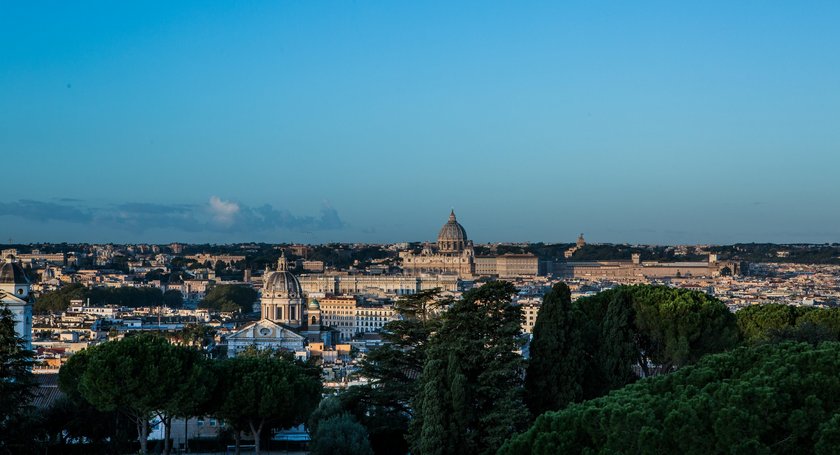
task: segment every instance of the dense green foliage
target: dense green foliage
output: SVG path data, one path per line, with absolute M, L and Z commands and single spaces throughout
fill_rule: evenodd
M 98 287 L 88 288 L 80 284 L 74 283 L 62 287 L 54 291 L 47 292 L 41 295 L 35 300 L 34 311 L 40 313 L 65 311 L 69 306 L 71 300 L 80 299 L 87 303 L 88 298 L 91 306 L 115 305 L 135 308 L 139 307 L 148 307 L 164 305 L 164 295 L 159 288 L 149 287 Z
M 179 308 L 183 306 L 184 301 L 184 297 L 181 291 L 174 289 L 170 289 L 163 293 L 163 302 L 164 306 L 171 308 Z
M 576 301 L 574 305 L 581 319 L 579 325 L 589 356 L 593 361 L 587 368 L 584 381 L 584 399 L 601 396 L 611 389 L 628 383 L 630 367 L 645 376 L 669 372 L 679 367 L 695 362 L 705 354 L 718 352 L 736 346 L 739 336 L 734 316 L 721 301 L 699 292 L 661 286 L 638 285 L 619 287 Z
M 33 363 L 33 352 L 26 349 L 24 340 L 19 337 L 15 331 L 15 322 L 12 312 L 0 305 L 0 452 L 13 453 L 22 451 L 19 431 L 28 417 L 31 410 L 29 404 L 34 392 L 34 383 L 30 369 Z
M 562 411 L 543 414 L 529 430 L 508 442 L 499 454 L 609 453 L 676 453 L 697 454 L 720 453 L 836 453 L 840 439 L 840 381 L 837 374 L 840 369 L 840 343 L 830 342 L 815 347 L 802 343 L 769 344 L 751 348 L 743 347 L 726 353 L 707 356 L 695 365 L 683 368 L 671 374 L 647 379 L 613 392 L 605 397 L 570 406 Z
M 104 343 L 82 351 L 71 357 L 59 372 L 59 386 L 66 396 L 45 413 L 45 429 L 50 436 L 87 438 L 93 443 L 108 439 L 112 444 L 126 439 L 126 423 L 130 424 L 143 453 L 147 452 L 148 423 L 154 416 L 163 422 L 165 435 L 164 454 L 170 451 L 169 437 L 173 417 L 186 417 L 214 415 L 222 419 L 234 430 L 238 442 L 241 431 L 251 431 L 256 437 L 258 451 L 261 432 L 264 428 L 286 428 L 305 421 L 320 398 L 321 388 L 319 370 L 311 365 L 296 361 L 289 355 L 265 350 L 233 359 L 207 360 L 201 350 L 195 348 L 201 346 L 189 333 L 203 333 L 200 327 L 194 327 L 183 337 L 170 340 L 156 334 L 140 334 Z M 60 422 L 62 418 L 80 420 Z
M 80 284 L 74 283 L 59 288 L 59 289 L 41 294 L 35 301 L 33 308 L 34 313 L 59 313 L 65 311 L 69 306 L 71 300 L 80 299 L 85 300 L 87 297 L 88 288 Z
M 548 410 L 555 410 L 563 408 L 569 403 L 579 401 L 582 397 L 582 386 L 584 366 L 587 361 L 580 331 L 577 326 L 578 320 L 572 307 L 570 290 L 565 283 L 559 283 L 545 295 L 533 329 L 533 338 L 530 344 L 530 357 L 525 384 L 525 399 L 533 416 L 537 416 Z
M 60 369 L 58 379 L 59 387 L 64 396 L 58 400 L 45 412 L 44 423 L 48 436 L 54 443 L 63 444 L 66 439 L 85 438 L 95 446 L 112 446 L 110 451 L 114 451 L 113 446 L 136 438 L 136 423 L 127 418 L 119 410 L 101 411 L 84 398 L 79 388 L 81 378 L 88 366 L 90 350 L 83 350 L 70 357 Z
M 258 292 L 251 287 L 246 285 L 217 285 L 210 289 L 200 303 L 198 307 L 227 312 L 238 311 L 248 313 L 252 313 L 254 303 L 258 301 Z
M 243 355 L 214 362 L 213 370 L 218 380 L 213 396 L 213 403 L 209 411 L 226 422 L 236 431 L 237 439 L 240 431 L 250 430 L 255 439 L 256 450 L 259 454 L 263 429 L 269 428 L 288 428 L 306 421 L 319 402 L 322 388 L 319 369 L 282 355 L 266 355 L 266 351 L 251 355 Z
M 201 402 L 208 398 L 213 386 L 213 376 L 208 375 L 202 354 L 195 350 L 170 344 L 165 338 L 152 334 L 140 334 L 117 341 L 107 342 L 88 349 L 84 363 L 84 370 L 79 377 L 78 390 L 82 397 L 100 411 L 120 411 L 134 420 L 141 449 L 145 454 L 148 434 L 147 421 L 156 414 L 163 420 L 168 435 L 172 416 L 181 415 L 191 415 Z
M 747 307 L 735 312 L 739 328 L 745 341 L 752 343 L 785 339 L 814 342 L 831 340 L 835 341 L 840 340 L 840 308 L 830 308 L 798 307 L 780 304 L 767 304 Z
M 418 391 L 418 380 L 426 358 L 426 349 L 429 337 L 438 327 L 437 307 L 450 304 L 449 300 L 438 301 L 439 291 L 426 291 L 407 296 L 395 302 L 395 308 L 402 318 L 385 324 L 382 336 L 388 343 L 370 352 L 361 364 L 361 375 L 369 379 L 369 384 L 352 387 L 340 397 L 343 408 L 348 410 L 367 428 L 373 448 L 377 454 L 405 453 L 408 447 L 404 436 L 407 432 L 410 419 L 413 414 L 411 401 Z
M 522 396 L 524 360 L 516 353 L 522 321 L 521 308 L 510 301 L 517 290 L 512 284 L 500 281 L 490 283 L 467 292 L 441 316 L 442 322 L 437 332 L 430 337 L 418 391 L 412 403 L 414 417 L 410 424 L 409 438 L 412 453 L 424 455 L 433 454 L 479 454 L 494 453 L 509 435 L 521 429 L 529 417 Z
M 660 286 L 622 286 L 571 303 L 563 285 L 559 285 L 546 296 L 535 327 L 526 382 L 528 402 L 534 417 L 548 410 L 559 410 L 569 403 L 603 396 L 611 390 L 630 384 L 640 376 L 658 375 L 695 362 L 706 354 L 720 352 L 735 346 L 739 338 L 735 319 L 723 303 L 703 293 Z
M 319 424 L 316 430 L 312 432 L 311 454 L 316 455 L 372 455 L 373 451 L 370 445 L 365 428 L 353 417 L 347 412 L 342 414 L 330 417 Z

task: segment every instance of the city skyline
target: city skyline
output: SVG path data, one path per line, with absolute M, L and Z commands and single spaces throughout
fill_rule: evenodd
M 840 5 L 828 1 L 801 5 L 713 2 L 690 6 L 656 2 L 628 5 L 614 2 L 516 5 L 501 3 L 392 5 L 387 3 L 211 4 L 200 2 L 125 4 L 9 5 L 0 19 L 0 37 L 13 45 L 0 49 L 0 148 L 7 160 L 6 189 L 0 203 L 0 238 L 20 242 L 53 241 L 120 242 L 387 242 L 432 240 L 452 207 L 476 242 L 524 241 L 572 242 L 581 231 L 595 243 L 726 244 L 738 242 L 819 243 L 840 241 L 840 184 L 834 170 L 840 167 L 840 90 L 840 58 L 831 46 L 840 40 Z

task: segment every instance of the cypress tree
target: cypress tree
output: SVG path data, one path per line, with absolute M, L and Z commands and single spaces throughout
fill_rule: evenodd
M 558 283 L 545 296 L 533 330 L 533 338 L 530 345 L 530 358 L 525 383 L 525 398 L 531 413 L 535 417 L 547 411 L 558 410 L 573 402 L 580 401 L 583 393 L 583 376 L 585 369 L 585 359 L 578 319 L 572 307 L 570 291 L 566 283 Z
M 636 375 L 631 367 L 639 362 L 639 354 L 635 339 L 634 314 L 632 304 L 632 297 L 629 291 L 624 288 L 617 292 L 608 305 L 606 314 L 601 327 L 600 344 L 597 357 L 601 380 L 596 384 L 587 384 L 584 393 L 584 399 L 604 395 L 610 391 L 636 381 Z

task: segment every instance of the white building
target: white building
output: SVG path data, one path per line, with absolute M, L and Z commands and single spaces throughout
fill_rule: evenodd
M 30 283 L 23 270 L 13 256 L 9 256 L 0 268 L 0 304 L 12 312 L 15 322 L 15 330 L 18 336 L 25 340 L 26 349 L 31 349 L 32 335 L 32 303 L 30 297 Z

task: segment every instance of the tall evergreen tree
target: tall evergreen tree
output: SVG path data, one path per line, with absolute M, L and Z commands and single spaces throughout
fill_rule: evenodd
M 584 399 L 603 395 L 614 389 L 619 388 L 635 381 L 637 377 L 632 367 L 640 362 L 639 350 L 636 345 L 636 332 L 634 324 L 634 316 L 631 293 L 625 289 L 621 289 L 615 294 L 608 304 L 606 314 L 601 324 L 600 343 L 597 353 L 597 363 L 593 366 L 601 378 L 588 386 L 588 390 L 584 395 Z
M 579 323 L 572 306 L 570 290 L 565 283 L 558 283 L 545 295 L 533 329 L 533 338 L 530 344 L 530 358 L 525 383 L 525 399 L 534 418 L 546 411 L 561 409 L 569 403 L 579 401 L 583 393 L 582 383 L 585 366 L 585 361 Z
M 404 454 L 409 450 L 405 438 L 410 420 L 414 414 L 411 401 L 418 391 L 419 378 L 424 367 L 429 337 L 439 326 L 439 308 L 452 304 L 450 299 L 440 299 L 438 290 L 428 290 L 398 300 L 394 306 L 401 318 L 385 325 L 381 335 L 387 344 L 371 351 L 362 363 L 361 375 L 369 379 L 369 384 L 352 387 L 340 397 L 342 407 L 351 412 L 367 429 L 373 449 L 377 454 Z
M 34 393 L 34 381 L 32 377 L 31 369 L 33 362 L 33 352 L 26 349 L 24 340 L 15 332 L 15 321 L 12 313 L 7 307 L 0 307 L 0 451 L 12 453 L 20 452 L 19 431 L 23 421 L 31 409 L 30 403 Z
M 411 421 L 409 437 L 413 454 L 484 454 L 495 453 L 507 436 L 520 430 L 527 421 L 528 413 L 522 397 L 523 359 L 515 352 L 519 347 L 522 318 L 520 307 L 511 302 L 516 290 L 512 284 L 502 281 L 489 283 L 466 293 L 443 314 L 441 327 L 430 339 L 418 392 L 413 403 L 415 418 Z

